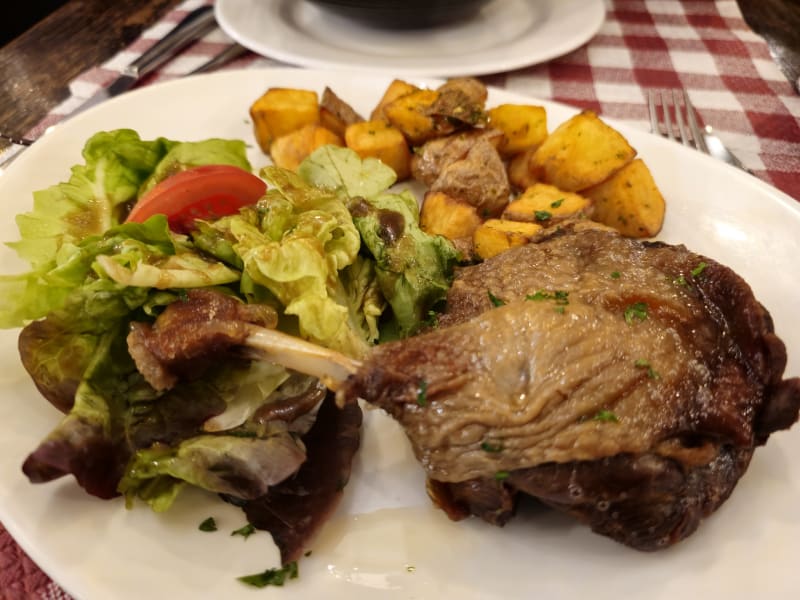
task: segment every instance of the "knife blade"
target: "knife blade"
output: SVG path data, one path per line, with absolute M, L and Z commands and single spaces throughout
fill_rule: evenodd
M 247 48 L 236 43 L 232 44 L 234 45 L 229 46 L 203 64 L 188 73 L 187 75 L 193 75 L 205 73 L 212 71 L 241 56 L 249 52 Z
M 142 78 L 157 69 L 190 44 L 206 34 L 216 26 L 214 15 L 213 6 L 207 5 L 192 11 L 177 24 L 171 31 L 135 60 L 122 70 L 122 74 L 107 87 L 99 91 L 80 105 L 71 113 L 70 117 L 86 110 L 106 100 L 129 90 Z

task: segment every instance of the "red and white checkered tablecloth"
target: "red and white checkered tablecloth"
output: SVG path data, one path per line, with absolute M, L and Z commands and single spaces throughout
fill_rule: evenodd
M 567 55 L 544 64 L 484 77 L 486 83 L 535 97 L 593 109 L 600 114 L 645 129 L 649 128 L 645 94 L 649 88 L 687 88 L 702 120 L 713 125 L 722 139 L 750 170 L 759 177 L 800 201 L 800 98 L 773 61 L 766 43 L 746 25 L 734 0 L 606 0 L 607 16 L 598 34 L 585 45 Z M 30 132 L 33 137 L 60 120 L 99 89 L 110 84 L 120 71 L 177 23 L 189 11 L 209 1 L 187 0 L 146 31 L 136 42 L 104 64 L 80 75 L 71 85 L 72 95 Z M 27 558 L 0 524 L 0 600 L 70 598 Z M 141 85 L 181 77 L 232 43 L 228 36 L 217 29 L 144 81 Z M 287 65 L 249 53 L 223 68 L 256 68 Z

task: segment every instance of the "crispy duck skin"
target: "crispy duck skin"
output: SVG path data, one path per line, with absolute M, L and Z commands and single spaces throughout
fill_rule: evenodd
M 765 443 L 772 432 L 792 426 L 800 408 L 800 379 L 782 379 L 787 355 L 768 315 L 745 282 L 730 269 L 678 246 L 636 242 L 605 231 L 572 232 L 566 228 L 545 241 L 507 252 L 478 266 L 464 268 L 453 285 L 437 329 L 410 339 L 379 346 L 339 391 L 340 399 L 362 398 L 387 410 L 405 429 L 416 455 L 432 481 L 428 490 L 453 518 L 474 513 L 497 525 L 506 522 L 515 510 L 505 497 L 509 493 L 527 493 L 588 523 L 595 531 L 641 550 L 659 549 L 686 537 L 727 498 L 747 467 L 755 447 Z

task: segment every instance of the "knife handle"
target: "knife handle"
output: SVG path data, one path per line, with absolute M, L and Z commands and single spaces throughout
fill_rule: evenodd
M 191 12 L 172 29 L 168 34 L 158 41 L 138 58 L 125 68 L 124 73 L 137 78 L 145 76 L 158 68 L 183 48 L 208 32 L 216 25 L 212 6 L 206 5 Z

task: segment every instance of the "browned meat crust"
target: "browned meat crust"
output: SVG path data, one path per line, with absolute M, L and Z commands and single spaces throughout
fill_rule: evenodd
M 234 297 L 216 291 L 200 288 L 188 292 L 185 300 L 178 301 L 168 306 L 153 325 L 141 322 L 133 322 L 127 339 L 129 351 L 138 369 L 153 388 L 160 391 L 171 388 L 179 377 L 203 372 L 203 360 L 216 360 L 217 347 L 227 348 L 243 343 L 248 333 L 248 323 L 273 328 L 277 322 L 277 313 L 269 306 L 259 304 L 247 305 Z

